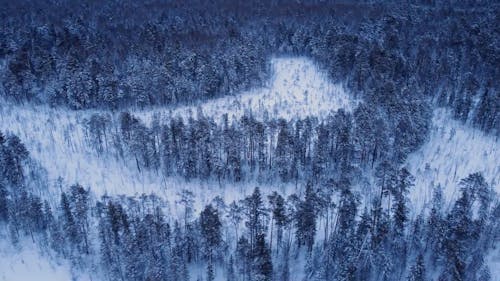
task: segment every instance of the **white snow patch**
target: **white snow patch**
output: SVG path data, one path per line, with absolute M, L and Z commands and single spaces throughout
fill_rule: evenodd
M 459 191 L 458 185 L 460 180 L 475 172 L 481 172 L 489 185 L 499 194 L 500 188 L 498 184 L 500 180 L 500 167 L 499 163 L 500 153 L 498 139 L 493 136 L 484 134 L 483 132 L 453 119 L 450 113 L 444 109 L 437 109 L 434 113 L 430 135 L 430 139 L 417 151 L 411 154 L 406 161 L 411 173 L 416 177 L 415 187 L 410 195 L 412 203 L 417 206 L 424 206 L 429 203 L 432 197 L 433 186 L 440 185 L 443 189 L 443 194 L 449 203 L 458 197 Z
M 264 87 L 250 90 L 234 96 L 228 96 L 207 101 L 196 106 L 182 106 L 168 110 L 164 109 L 139 111 L 135 112 L 145 120 L 150 120 L 155 113 L 161 116 L 181 116 L 185 118 L 197 113 L 198 108 L 202 109 L 205 116 L 212 116 L 218 122 L 223 114 L 228 113 L 229 118 L 239 118 L 246 112 L 251 112 L 255 118 L 262 119 L 266 111 L 270 118 L 282 118 L 290 120 L 299 116 L 308 116 L 325 117 L 331 112 L 342 108 L 348 111 L 352 109 L 356 103 L 345 91 L 341 85 L 330 83 L 327 74 L 323 71 L 310 59 L 303 57 L 296 58 L 273 58 L 270 62 L 272 69 L 272 80 Z
M 44 280 L 60 281 L 77 280 L 82 281 L 90 279 L 85 276 L 73 276 L 71 272 L 70 266 L 67 261 L 60 261 L 56 258 L 43 255 L 38 249 L 38 247 L 31 242 L 27 241 L 21 243 L 22 247 L 21 249 L 15 249 L 5 236 L 0 239 L 0 281 L 21 281 Z
M 499 248 L 498 245 L 488 253 L 485 258 L 485 261 L 488 266 L 492 279 L 492 281 L 499 281 L 500 279 L 500 246 Z

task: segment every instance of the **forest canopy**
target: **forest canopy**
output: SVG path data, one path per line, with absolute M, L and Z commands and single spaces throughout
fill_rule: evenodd
M 1 7 L 0 54 L 1 96 L 19 102 L 29 101 L 79 109 L 90 108 L 110 108 L 187 103 L 231 94 L 260 85 L 269 79 L 269 57 L 276 55 L 305 55 L 314 59 L 327 69 L 333 80 L 345 84 L 354 95 L 363 97 L 368 103 L 390 108 L 395 103 L 423 101 L 452 107 L 456 119 L 471 122 L 487 132 L 499 133 L 499 31 L 497 25 L 498 3 L 483 1 L 423 1 L 411 3 L 310 1 L 148 1 L 11 1 Z

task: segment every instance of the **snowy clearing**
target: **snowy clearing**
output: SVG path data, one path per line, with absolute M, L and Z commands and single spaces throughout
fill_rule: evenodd
M 416 205 L 424 205 L 432 199 L 432 187 L 439 185 L 443 188 L 443 193 L 447 200 L 457 199 L 459 193 L 458 183 L 470 173 L 481 172 L 487 181 L 497 193 L 500 192 L 500 166 L 498 162 L 500 155 L 498 139 L 492 136 L 486 135 L 482 132 L 458 121 L 452 119 L 451 114 L 443 109 L 437 109 L 434 114 L 429 140 L 417 151 L 411 154 L 406 161 L 411 172 L 416 178 L 415 187 L 411 194 L 412 203 Z
M 55 187 L 57 179 L 61 177 L 66 185 L 78 183 L 86 187 L 90 187 L 97 196 L 105 194 L 122 194 L 131 195 L 154 192 L 163 197 L 175 201 L 177 192 L 182 188 L 194 191 L 205 202 L 196 202 L 201 205 L 218 194 L 228 202 L 239 199 L 250 192 L 258 183 L 239 184 L 230 188 L 219 187 L 217 183 L 205 183 L 197 181 L 186 183 L 183 179 L 165 178 L 153 172 L 138 172 L 133 164 L 109 153 L 97 154 L 85 140 L 84 119 L 99 111 L 71 111 L 40 106 L 2 106 L 0 110 L 0 130 L 18 135 L 31 153 L 31 157 L 40 163 L 48 171 L 48 179 Z M 456 198 L 457 184 L 464 177 L 473 172 L 482 172 L 488 182 L 499 192 L 497 184 L 500 180 L 500 165 L 489 165 L 499 159 L 498 140 L 466 125 L 452 119 L 447 111 L 440 109 L 435 112 L 429 141 L 407 159 L 408 166 L 416 179 L 416 187 L 411 194 L 412 202 L 415 206 L 422 206 L 430 200 L 432 193 L 432 186 L 440 184 L 444 189 L 445 196 L 449 199 Z M 266 110 L 275 116 L 286 118 L 306 114 L 321 117 L 336 109 L 343 108 L 351 109 L 354 104 L 340 86 L 331 84 L 310 60 L 303 58 L 274 58 L 272 62 L 275 75 L 269 87 L 244 93 L 236 97 L 226 97 L 201 104 L 204 114 L 216 117 L 228 112 L 239 116 L 247 109 L 252 108 L 255 116 L 262 116 Z M 155 113 L 166 116 L 179 115 L 186 117 L 196 111 L 196 107 L 183 107 L 167 113 L 153 110 L 149 112 L 133 112 L 147 122 Z M 279 189 L 284 193 L 293 192 L 293 186 L 286 187 L 282 183 Z M 54 194 L 58 194 L 58 190 L 53 189 Z M 112 116 L 116 123 L 117 116 Z M 264 193 L 267 186 L 262 186 Z
M 42 280 L 65 281 L 72 280 L 72 276 L 70 266 L 67 261 L 58 261 L 57 263 L 55 258 L 42 255 L 39 251 L 39 248 L 29 241 L 24 241 L 20 243 L 23 247 L 20 249 L 13 247 L 7 237 L 0 237 L 0 281 L 19 281 Z M 82 277 L 82 278 L 77 279 L 81 281 L 90 279 Z
M 90 188 L 98 197 L 104 194 L 115 195 L 121 194 L 132 195 L 154 192 L 174 203 L 177 198 L 176 194 L 181 189 L 193 190 L 199 199 L 196 203 L 200 206 L 219 194 L 228 203 L 242 198 L 253 190 L 257 183 L 248 183 L 233 185 L 229 188 L 220 187 L 217 183 L 206 183 L 195 181 L 188 183 L 181 179 L 165 178 L 153 172 L 139 172 L 132 163 L 110 153 L 97 153 L 85 139 L 84 120 L 89 118 L 92 114 L 101 112 L 95 110 L 71 111 L 43 106 L 0 106 L 0 131 L 17 134 L 29 150 L 32 158 L 47 170 L 48 178 L 54 188 L 43 194 L 56 204 L 58 197 L 57 180 L 60 176 L 66 186 L 77 183 Z M 291 118 L 309 115 L 320 117 L 340 108 L 351 109 L 354 104 L 339 85 L 333 85 L 311 60 L 304 58 L 275 58 L 271 61 L 274 71 L 273 78 L 268 87 L 249 91 L 235 97 L 227 97 L 210 101 L 200 105 L 205 115 L 212 116 L 217 120 L 225 113 L 230 113 L 234 116 L 240 116 L 247 110 L 252 109 L 255 118 L 262 117 L 267 110 L 271 117 Z M 155 113 L 163 117 L 179 115 L 185 117 L 196 112 L 196 107 L 181 107 L 172 112 L 151 110 L 132 112 L 147 123 Z M 273 184 L 273 189 L 277 189 L 286 194 L 295 191 L 295 185 Z M 118 124 L 116 113 L 112 118 L 114 124 Z M 264 193 L 268 187 L 260 185 Z
M 282 118 L 290 120 L 299 116 L 315 116 L 321 118 L 331 112 L 342 108 L 348 111 L 354 107 L 356 103 L 344 90 L 342 86 L 329 81 L 326 73 L 320 70 L 311 59 L 298 57 L 300 58 L 273 58 L 270 62 L 273 72 L 271 81 L 264 88 L 253 89 L 234 96 L 228 96 L 204 102 L 196 106 L 182 106 L 171 109 L 149 110 L 133 112 L 147 122 L 155 114 L 161 117 L 176 116 L 188 117 L 197 113 L 198 108 L 202 109 L 204 115 L 213 117 L 217 122 L 223 114 L 228 113 L 229 117 L 239 118 L 246 112 L 251 112 L 255 118 L 260 119 L 267 113 L 270 118 Z

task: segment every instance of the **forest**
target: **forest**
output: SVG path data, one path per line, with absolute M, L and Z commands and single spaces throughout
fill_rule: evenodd
M 235 92 L 262 83 L 268 74 L 267 59 L 272 54 L 307 55 L 324 65 L 334 81 L 341 81 L 356 95 L 361 95 L 367 103 L 390 112 L 390 107 L 399 107 L 417 102 L 451 106 L 457 119 L 471 122 L 485 131 L 499 134 L 498 107 L 498 29 L 496 25 L 498 3 L 486 1 L 423 1 L 419 3 L 388 3 L 374 1 L 354 3 L 311 1 L 292 3 L 285 1 L 215 1 L 210 5 L 197 1 L 162 1 L 150 0 L 139 4 L 132 1 L 44 1 L 9 1 L 2 9 L 1 47 L 2 72 L 2 95 L 18 102 L 28 101 L 66 106 L 73 109 L 101 107 L 114 109 L 132 106 L 163 105 L 193 102 Z
M 223 268 L 226 280 L 292 280 L 289 262 L 305 251 L 304 277 L 320 280 L 428 280 L 430 273 L 439 273 L 437 280 L 494 280 L 485 262 L 485 253 L 498 246 L 500 206 L 497 195 L 480 173 L 470 174 L 460 181 L 460 195 L 450 208 L 445 208 L 442 191 L 439 186 L 434 189 L 431 208 L 411 216 L 407 193 L 414 185 L 414 178 L 406 168 L 396 169 L 385 161 L 377 167 L 377 185 L 380 189 L 371 202 L 364 202 L 353 188 L 347 166 L 336 168 L 342 171 L 338 181 L 331 179 L 318 183 L 306 182 L 304 194 L 292 194 L 286 197 L 275 191 L 265 197 L 257 186 L 249 196 L 239 201 L 226 202 L 216 195 L 197 215 L 192 208 L 196 194 L 187 190 L 179 190 L 176 201 L 184 210 L 180 216 L 170 216 L 162 211 L 167 203 L 155 194 L 96 198 L 90 191 L 77 183 L 61 192 L 57 205 L 53 206 L 32 190 L 26 182 L 38 181 L 39 177 L 27 173 L 22 164 L 29 161 L 29 152 L 15 135 L 1 135 L 1 165 L 4 180 L 0 186 L 0 217 L 2 225 L 8 229 L 8 239 L 16 244 L 22 236 L 26 236 L 43 249 L 69 260 L 75 268 L 99 270 L 106 276 L 103 280 L 190 280 L 188 264 L 206 263 L 206 274 L 202 280 L 214 280 L 214 267 Z M 295 170 L 281 169 L 287 165 L 286 161 L 274 170 L 280 180 L 290 180 Z M 223 170 L 230 174 L 226 180 L 241 180 L 245 172 L 235 171 L 231 160 Z M 318 164 L 315 156 L 313 160 L 311 178 L 324 178 L 326 174 L 316 167 L 327 168 Z M 193 167 L 185 176 L 207 176 L 207 166 L 199 171 Z M 276 148 L 278 164 L 280 150 Z
M 438 183 L 427 187 L 433 195 L 422 208 L 410 195 L 418 182 L 407 161 L 430 142 L 435 110 L 445 108 L 451 117 L 479 137 L 491 139 L 497 154 L 500 131 L 500 30 L 497 24 L 500 6 L 496 1 L 423 0 L 419 1 L 237 1 L 215 0 L 78 1 L 68 0 L 34 1 L 4 1 L 0 8 L 0 108 L 55 108 L 81 115 L 82 142 L 93 151 L 87 156 L 104 159 L 109 156 L 138 173 L 163 179 L 176 178 L 183 182 L 167 194 L 160 192 L 133 194 L 95 194 L 106 186 L 84 186 L 77 182 L 53 181 L 35 156 L 42 147 L 27 147 L 27 141 L 8 129 L 11 124 L 0 125 L 0 239 L 15 248 L 36 247 L 48 259 L 68 261 L 74 280 L 89 280 L 242 281 L 363 280 L 376 281 L 497 281 L 500 273 L 500 207 L 498 162 L 483 163 L 494 170 L 494 176 L 479 170 L 449 175 L 455 192 L 450 197 Z M 279 118 L 254 108 L 237 117 L 230 112 L 217 117 L 203 110 L 200 104 L 264 86 L 273 74 L 269 59 L 276 57 L 306 57 L 314 61 L 335 85 L 340 85 L 357 104 L 351 109 L 338 109 L 322 116 L 299 114 L 290 118 Z M 176 109 L 182 106 L 194 109 L 188 116 L 154 114 L 148 119 L 141 112 Z M 185 186 L 206 182 L 219 189 L 207 198 Z M 255 187 L 231 201 L 223 198 L 224 191 L 243 184 Z M 47 143 L 56 133 L 47 132 Z M 449 162 L 461 162 L 448 154 Z M 480 155 L 467 161 L 482 161 Z

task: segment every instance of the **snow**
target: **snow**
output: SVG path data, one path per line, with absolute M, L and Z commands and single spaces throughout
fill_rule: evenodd
M 492 279 L 492 281 L 499 281 L 500 279 L 500 248 L 497 244 L 497 246 L 487 254 L 485 258 L 485 262 L 488 266 Z
M 132 161 L 124 160 L 110 152 L 98 153 L 85 141 L 83 120 L 100 111 L 93 110 L 79 111 L 72 111 L 44 106 L 20 106 L 6 105 L 0 107 L 0 130 L 18 135 L 31 153 L 31 157 L 40 163 L 47 171 L 49 180 L 54 187 L 59 176 L 66 186 L 77 183 L 90 188 L 98 196 L 105 194 L 122 194 L 131 195 L 154 192 L 163 197 L 175 201 L 179 189 L 184 188 L 192 191 L 204 200 L 196 203 L 201 204 L 217 195 L 221 195 L 227 203 L 237 200 L 250 193 L 257 183 L 245 183 L 236 185 L 231 188 L 224 188 L 215 183 L 194 181 L 187 183 L 182 179 L 172 178 L 165 178 L 154 172 L 138 172 Z M 439 109 L 435 112 L 429 141 L 407 159 L 407 165 L 416 179 L 416 186 L 411 195 L 414 205 L 422 206 L 429 202 L 432 194 L 432 186 L 440 184 L 448 200 L 456 197 L 458 182 L 469 174 L 478 171 L 482 172 L 488 182 L 499 192 L 500 168 L 496 160 L 500 158 L 497 139 L 452 119 L 450 114 L 444 109 Z M 206 115 L 217 117 L 227 112 L 238 116 L 251 107 L 255 117 L 263 117 L 265 109 L 272 115 L 285 118 L 310 114 L 321 118 L 333 110 L 344 108 L 351 109 L 356 104 L 340 87 L 329 82 L 325 75 L 312 61 L 305 58 L 275 58 L 270 61 L 275 73 L 267 87 L 251 90 L 235 97 L 226 97 L 209 101 L 200 105 Z M 132 112 L 148 122 L 155 113 L 165 116 L 180 115 L 185 117 L 196 110 L 195 106 L 189 107 L 185 106 L 168 112 L 166 110 L 138 111 Z M 58 189 L 50 188 L 48 197 L 57 198 Z M 115 127 L 118 117 L 115 112 L 111 116 Z M 282 186 L 281 190 L 286 193 L 294 188 Z M 268 188 L 264 185 L 260 185 L 264 193 Z
M 272 68 L 272 78 L 264 88 L 253 89 L 234 96 L 228 96 L 208 101 L 195 106 L 183 106 L 174 108 L 170 110 L 165 109 L 140 111 L 136 112 L 144 120 L 150 120 L 154 114 L 162 116 L 181 116 L 185 118 L 196 113 L 198 108 L 202 109 L 205 116 L 213 116 L 216 121 L 220 120 L 223 114 L 228 113 L 229 117 L 239 118 L 246 112 L 251 112 L 255 118 L 262 119 L 266 111 L 268 116 L 274 118 L 282 118 L 290 120 L 299 116 L 315 116 L 320 118 L 326 116 L 331 112 L 342 108 L 348 111 L 352 109 L 356 103 L 346 92 L 341 85 L 331 83 L 328 79 L 326 72 L 322 71 L 312 60 L 303 57 L 293 58 L 280 58 L 276 57 L 269 60 Z
M 0 106 L 0 130 L 15 133 L 25 143 L 33 158 L 47 170 L 49 179 L 54 186 L 58 177 L 62 177 L 66 185 L 79 183 L 86 187 L 91 187 L 97 196 L 105 194 L 125 194 L 130 195 L 154 192 L 165 198 L 177 198 L 176 194 L 181 187 L 190 190 L 208 200 L 219 194 L 228 202 L 239 199 L 253 190 L 255 183 L 238 184 L 232 188 L 220 188 L 218 184 L 195 181 L 187 183 L 182 179 L 164 178 L 154 172 L 138 172 L 132 161 L 124 160 L 110 152 L 97 154 L 85 140 L 83 120 L 100 111 L 93 110 L 81 111 L 71 111 L 43 106 L 8 106 Z M 457 183 L 472 172 L 482 172 L 488 182 L 499 192 L 500 168 L 496 160 L 500 158 L 497 139 L 452 119 L 450 114 L 444 109 L 437 109 L 434 115 L 429 141 L 407 159 L 407 165 L 416 179 L 416 186 L 411 195 L 414 206 L 423 206 L 430 201 L 433 185 L 442 185 L 446 199 L 454 199 L 457 194 Z M 326 75 L 312 61 L 305 58 L 275 58 L 271 60 L 274 76 L 266 87 L 249 91 L 233 97 L 226 97 L 209 101 L 200 105 L 205 115 L 211 115 L 216 119 L 224 113 L 229 112 L 235 116 L 240 116 L 246 110 L 252 109 L 255 117 L 263 117 L 266 110 L 274 117 L 292 118 L 309 114 L 321 118 L 333 110 L 343 108 L 352 109 L 355 103 L 343 90 L 341 86 L 333 84 L 326 79 Z M 165 116 L 180 115 L 186 117 L 197 110 L 195 106 L 184 106 L 172 111 L 155 109 L 151 111 L 133 111 L 145 121 L 150 121 L 155 113 Z M 117 113 L 111 115 L 115 126 L 117 126 Z M 283 193 L 292 188 L 282 187 Z M 60 190 L 51 189 L 54 195 Z M 262 191 L 267 190 L 266 186 L 262 186 Z
M 59 199 L 57 181 L 60 176 L 65 187 L 77 183 L 92 190 L 97 196 L 122 194 L 131 195 L 155 193 L 173 203 L 178 199 L 177 192 L 181 189 L 192 190 L 197 197 L 197 211 L 216 195 L 220 195 L 227 203 L 238 200 L 251 193 L 257 183 L 232 184 L 231 188 L 220 187 L 218 183 L 194 181 L 189 182 L 176 178 L 165 178 L 154 172 L 138 171 L 132 161 L 120 159 L 113 150 L 97 153 L 85 139 L 84 120 L 89 118 L 93 113 L 105 113 L 97 110 L 74 111 L 38 105 L 22 106 L 6 105 L 0 107 L 0 131 L 17 134 L 30 152 L 31 157 L 46 169 L 51 188 L 41 193 L 54 203 Z M 273 77 L 267 87 L 246 92 L 234 97 L 227 97 L 209 101 L 201 105 L 205 115 L 212 115 L 217 121 L 225 113 L 229 112 L 235 116 L 241 116 L 245 110 L 252 108 L 255 118 L 263 117 L 265 110 L 269 112 L 270 116 L 286 118 L 309 115 L 320 117 L 340 108 L 350 109 L 354 104 L 340 86 L 332 84 L 313 62 L 305 58 L 275 58 L 270 61 L 273 68 Z M 148 124 L 154 114 L 166 115 L 179 115 L 186 117 L 192 112 L 196 112 L 196 107 L 185 106 L 168 113 L 164 110 L 136 111 L 132 112 Z M 296 191 L 293 184 L 278 187 L 283 193 L 288 194 Z M 111 114 L 114 126 L 118 126 L 118 113 Z M 272 186 L 260 185 L 264 195 Z M 273 184 L 272 188 L 276 191 L 277 185 Z
M 45 256 L 39 251 L 37 246 L 30 241 L 25 241 L 19 244 L 22 245 L 21 249 L 14 248 L 7 237 L 0 237 L 0 281 L 26 281 L 41 280 L 64 281 L 73 280 L 70 266 L 67 261 L 60 261 L 54 257 Z M 75 280 L 83 281 L 89 279 L 79 275 Z
M 0 130 L 18 135 L 30 151 L 31 157 L 46 169 L 51 188 L 43 194 L 55 203 L 59 199 L 56 181 L 61 176 L 66 187 L 77 182 L 91 189 L 95 195 L 135 195 L 154 192 L 168 201 L 171 215 L 180 214 L 184 209 L 175 205 L 180 189 L 190 190 L 196 195 L 195 212 L 199 212 L 203 206 L 218 195 L 228 204 L 251 193 L 255 186 L 260 186 L 264 196 L 272 190 L 277 190 L 286 195 L 301 191 L 292 184 L 275 183 L 271 185 L 248 182 L 233 184 L 222 184 L 195 180 L 188 182 L 178 178 L 165 178 L 154 172 L 138 171 L 131 161 L 121 159 L 108 150 L 99 154 L 86 142 L 83 121 L 94 113 L 101 113 L 95 110 L 72 111 L 44 106 L 15 106 L 0 102 Z M 133 114 L 138 116 L 148 124 L 155 114 L 163 117 L 180 115 L 186 118 L 200 107 L 206 116 L 213 116 L 216 121 L 226 112 L 237 118 L 250 109 L 256 118 L 264 118 L 264 112 L 268 112 L 269 116 L 289 119 L 309 115 L 321 118 L 340 108 L 352 110 L 357 102 L 347 95 L 341 86 L 329 82 L 326 75 L 311 61 L 305 58 L 275 58 L 270 61 L 273 68 L 272 80 L 265 87 L 244 92 L 239 95 L 211 100 L 196 106 L 184 106 L 172 109 L 134 110 Z M 474 172 L 482 172 L 486 180 L 498 193 L 500 177 L 498 139 L 452 119 L 451 115 L 445 109 L 437 109 L 434 114 L 432 127 L 429 139 L 419 150 L 411 154 L 407 160 L 407 165 L 416 179 L 416 185 L 410 195 L 413 206 L 419 209 L 429 203 L 432 195 L 432 186 L 441 185 L 447 200 L 455 199 L 457 195 L 457 185 L 461 179 Z M 44 256 L 32 245 L 28 244 L 19 251 L 7 245 L 7 239 L 0 238 L 0 280 L 72 280 L 72 275 L 67 264 L 58 264 Z M 192 278 L 198 277 L 206 268 L 200 267 L 193 271 Z M 498 255 L 488 257 L 490 264 L 498 263 Z M 223 279 L 223 268 L 217 268 L 217 279 Z M 115 127 L 117 123 L 117 113 L 110 113 Z M 302 272 L 297 267 L 291 272 Z M 296 267 L 303 262 L 291 264 Z M 317 235 L 323 235 L 321 229 Z
M 498 161 L 500 154 L 498 139 L 493 136 L 487 135 L 480 131 L 458 121 L 452 119 L 451 115 L 446 109 L 437 109 L 434 113 L 429 140 L 417 151 L 411 154 L 407 160 L 407 165 L 416 179 L 415 186 L 410 195 L 412 203 L 417 206 L 425 206 L 432 198 L 432 187 L 439 185 L 443 188 L 443 194 L 448 202 L 457 198 L 459 191 L 458 185 L 460 180 L 475 172 L 481 172 L 485 178 L 486 182 L 498 193 L 500 192 L 500 166 Z
M 241 199 L 252 192 L 255 186 L 260 186 L 264 194 L 271 189 L 270 185 L 247 182 L 234 184 L 211 182 L 194 180 L 187 182 L 182 178 L 165 178 L 159 173 L 152 171 L 138 171 L 133 161 L 125 160 L 113 154 L 113 150 L 97 153 L 85 140 L 82 122 L 85 117 L 89 117 L 92 112 L 74 112 L 57 109 L 39 107 L 35 109 L 24 107 L 0 107 L 0 131 L 17 134 L 30 152 L 30 156 L 44 167 L 47 171 L 50 188 L 38 194 L 45 197 L 55 205 L 59 199 L 59 188 L 56 183 L 60 176 L 63 181 L 63 189 L 77 182 L 86 188 L 90 188 L 95 195 L 99 197 L 104 194 L 113 195 L 135 195 L 155 193 L 170 202 L 172 215 L 177 213 L 175 202 L 178 198 L 177 193 L 182 189 L 191 190 L 196 196 L 196 208 L 199 212 L 203 206 L 219 194 L 227 203 Z M 294 185 L 272 184 L 273 191 L 277 189 L 287 194 L 295 191 Z

